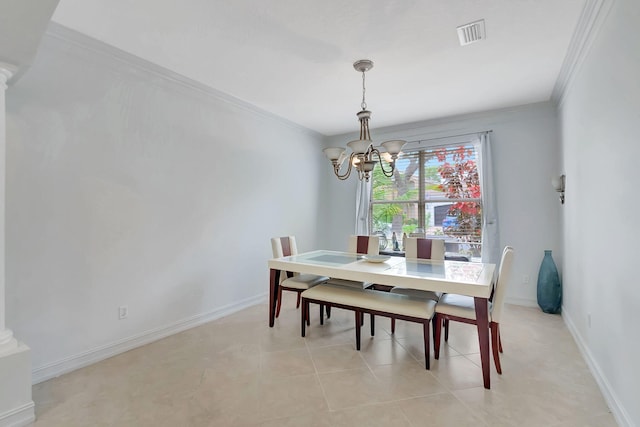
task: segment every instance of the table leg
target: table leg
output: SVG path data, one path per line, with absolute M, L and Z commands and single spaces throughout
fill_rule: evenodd
M 490 389 L 490 362 L 489 339 L 488 301 L 487 298 L 483 298 L 475 297 L 474 299 L 479 342 L 481 361 L 484 384 L 484 389 Z
M 272 327 L 274 326 L 277 301 L 278 291 L 280 276 L 280 270 L 270 269 L 270 279 L 269 302 L 269 326 Z

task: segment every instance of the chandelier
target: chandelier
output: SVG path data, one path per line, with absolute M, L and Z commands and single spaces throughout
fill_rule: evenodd
M 340 173 L 341 166 L 347 158 L 344 147 L 326 147 L 323 151 L 332 164 L 336 177 L 341 180 L 347 179 L 355 167 L 357 171 L 359 180 L 369 181 L 370 174 L 378 162 L 385 177 L 392 177 L 395 167 L 395 162 L 406 141 L 400 140 L 392 140 L 381 143 L 382 153 L 379 147 L 374 147 L 371 138 L 369 128 L 369 119 L 372 111 L 367 110 L 367 105 L 365 99 L 365 73 L 373 67 L 373 62 L 369 60 L 358 60 L 353 65 L 355 70 L 362 73 L 362 95 L 361 110 L 357 114 L 360 125 L 360 138 L 346 144 L 352 151 L 348 158 L 348 167 L 344 173 Z M 386 170 L 384 164 L 389 165 Z

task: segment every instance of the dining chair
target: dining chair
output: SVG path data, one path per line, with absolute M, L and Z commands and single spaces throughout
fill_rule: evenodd
M 299 308 L 301 299 L 301 293 L 306 290 L 314 286 L 327 281 L 330 277 L 308 274 L 304 274 L 282 271 L 280 275 L 280 281 L 278 291 L 276 312 L 275 317 L 279 316 L 281 307 L 282 295 L 282 290 L 292 291 L 297 293 L 297 299 L 296 308 Z M 285 236 L 283 237 L 275 237 L 271 239 L 272 250 L 274 259 L 298 254 L 295 236 Z
M 348 239 L 348 247 L 347 252 L 360 255 L 379 255 L 379 244 L 380 240 L 379 236 L 369 235 L 351 235 Z M 368 282 L 355 281 L 335 278 L 330 278 L 327 283 L 330 284 L 342 286 L 359 289 L 365 289 L 374 285 Z M 327 315 L 330 315 L 331 307 L 329 304 L 326 308 Z M 363 324 L 364 312 L 361 315 L 361 325 Z M 373 320 L 373 315 L 370 316 Z
M 354 254 L 365 255 L 379 255 L 379 236 L 353 235 L 348 238 L 348 247 L 347 252 Z M 364 289 L 371 286 L 372 284 L 368 282 L 364 282 L 341 279 L 330 278 L 328 282 L 330 284 L 357 288 L 360 289 Z
M 514 252 L 512 247 L 506 246 L 503 251 L 497 276 L 489 301 L 489 325 L 491 336 L 491 344 L 495 366 L 498 373 L 502 373 L 499 355 L 503 351 L 500 333 L 500 324 L 503 308 Z M 434 323 L 436 324 L 434 355 L 435 359 L 439 359 L 439 353 L 442 327 L 445 326 L 445 342 L 448 338 L 448 324 L 450 320 L 476 325 L 475 305 L 473 297 L 447 293 L 442 296 L 436 305 L 436 311 Z
M 414 237 L 407 237 L 406 241 L 404 245 L 405 249 L 405 256 L 408 262 L 412 259 L 428 259 L 442 261 L 445 256 L 445 247 L 444 240 L 440 239 L 433 239 Z M 438 301 L 443 293 L 399 287 L 394 287 L 389 291 L 392 293 L 405 295 L 430 300 Z M 391 318 L 391 332 L 395 333 L 395 319 Z
M 348 240 L 348 252 L 353 253 L 371 255 L 379 255 L 379 236 L 357 235 L 351 235 Z

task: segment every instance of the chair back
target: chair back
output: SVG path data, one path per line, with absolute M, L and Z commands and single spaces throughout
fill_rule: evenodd
M 298 252 L 296 243 L 295 236 L 285 236 L 283 237 L 275 237 L 271 239 L 272 250 L 274 258 L 278 258 L 287 256 L 296 255 Z
M 373 236 L 353 235 L 349 237 L 348 246 L 348 252 L 352 253 L 372 255 L 379 255 L 379 236 Z
M 407 237 L 404 243 L 405 253 L 405 258 L 414 258 L 438 260 L 444 260 L 445 252 L 445 247 L 444 240 L 440 239 L 432 239 L 412 237 Z
M 513 248 L 509 246 L 506 246 L 503 251 L 497 278 L 493 292 L 491 319 L 493 322 L 500 323 L 509 277 L 511 269 L 514 252 Z
M 294 255 L 298 254 L 295 236 L 285 236 L 283 237 L 277 237 L 271 238 L 272 252 L 274 258 L 277 258 Z M 297 273 L 293 273 L 282 270 L 280 276 L 279 284 L 288 278 L 299 275 Z

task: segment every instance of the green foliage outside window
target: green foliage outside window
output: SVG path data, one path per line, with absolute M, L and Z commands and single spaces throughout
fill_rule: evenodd
M 393 200 L 400 201 L 404 201 L 417 200 L 419 190 L 408 185 L 399 186 L 395 183 L 406 181 L 404 175 L 396 171 L 396 175 L 392 178 L 386 177 L 379 168 L 374 168 L 372 183 L 372 200 L 384 200 L 386 194 L 391 191 L 395 196 Z M 406 219 L 405 209 L 403 204 L 391 204 L 387 203 L 374 205 L 372 211 L 372 219 L 374 231 L 387 231 L 388 224 L 392 223 L 395 217 L 399 215 L 403 215 L 403 232 L 408 234 L 414 231 L 418 227 L 417 220 L 413 219 Z

